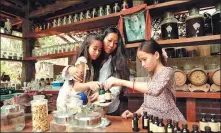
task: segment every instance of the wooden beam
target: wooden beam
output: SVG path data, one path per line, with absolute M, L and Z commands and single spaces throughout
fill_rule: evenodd
M 1 4 L 8 7 L 11 7 L 17 10 L 22 10 L 22 6 L 18 6 L 15 4 L 11 4 L 15 2 L 9 2 L 5 0 L 1 0 L 0 3 Z
M 196 120 L 196 100 L 193 98 L 187 98 L 186 101 L 187 99 L 186 104 L 186 109 L 187 117 L 187 121 L 191 122 L 195 122 Z
M 31 12 L 30 14 L 30 18 L 32 18 L 42 16 L 56 11 L 66 8 L 75 4 L 81 3 L 81 2 L 85 0 L 70 0 L 68 1 L 63 2 L 65 1 L 57 1 L 55 4 L 49 5 L 47 7 L 36 10 Z
M 15 9 L 11 7 L 6 7 L 8 6 L 1 5 L 1 12 L 2 12 L 6 14 L 8 14 L 12 16 L 24 18 L 25 17 L 25 13 L 21 11 Z

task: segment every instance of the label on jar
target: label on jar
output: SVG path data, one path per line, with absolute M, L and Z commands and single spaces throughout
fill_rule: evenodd
M 211 127 L 211 131 L 214 132 L 218 132 L 219 130 L 219 124 L 217 122 L 213 123 L 214 122 L 209 122 L 209 126 Z
M 150 131 L 154 131 L 152 129 L 153 125 L 152 122 L 150 122 L 149 127 Z
M 111 100 L 111 93 L 105 93 L 105 100 Z
M 167 128 L 167 132 L 170 133 L 172 133 L 172 128 Z
M 205 131 L 205 126 L 208 126 L 208 123 L 206 122 L 200 122 L 202 121 L 199 122 L 200 126 L 200 131 Z
M 132 128 L 134 128 L 134 127 L 133 124 L 134 126 L 134 121 L 132 119 Z
M 221 122 L 219 122 L 219 131 L 221 131 Z
M 106 95 L 103 94 L 99 95 L 99 101 L 100 103 L 104 103 L 105 101 L 105 96 Z
M 154 124 L 152 124 L 152 131 L 155 132 L 156 132 L 156 130 L 157 126 Z
M 144 126 L 147 127 L 148 127 L 148 119 L 144 119 Z
M 165 128 L 163 127 L 157 127 L 156 133 L 157 132 L 164 133 L 165 132 Z

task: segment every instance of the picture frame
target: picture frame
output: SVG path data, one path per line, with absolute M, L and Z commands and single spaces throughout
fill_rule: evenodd
M 146 21 L 146 11 L 145 9 L 140 11 L 129 15 L 125 15 L 123 18 L 124 31 L 123 31 L 124 33 L 125 41 L 126 45 L 127 43 L 131 43 L 140 42 L 145 40 Z

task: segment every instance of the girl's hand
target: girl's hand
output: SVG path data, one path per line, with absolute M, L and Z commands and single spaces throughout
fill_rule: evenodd
M 68 68 L 68 73 L 73 77 L 74 81 L 80 82 L 84 81 L 81 79 L 81 73 L 78 73 L 78 68 L 77 68 L 73 66 L 72 66 Z
M 128 118 L 132 118 L 133 117 L 133 113 L 128 110 L 127 110 L 123 112 L 121 116 L 126 119 Z
M 120 86 L 120 79 L 113 77 L 108 78 L 104 83 L 104 87 L 106 91 L 108 89 L 111 88 L 113 86 Z
M 92 103 L 97 100 L 99 96 L 99 92 L 97 92 L 95 93 L 89 97 L 90 102 Z
M 99 90 L 100 88 L 100 82 L 96 81 L 90 81 L 92 82 L 87 82 L 89 86 L 89 89 L 95 92 Z

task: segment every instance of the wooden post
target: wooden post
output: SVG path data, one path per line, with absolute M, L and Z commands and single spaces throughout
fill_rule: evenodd
M 196 103 L 195 98 L 187 98 L 186 101 L 187 99 L 186 103 L 186 107 L 187 117 L 187 121 L 190 122 L 196 122 Z
M 35 61 L 23 61 L 22 70 L 22 82 L 30 82 L 33 78 L 34 80 L 35 68 Z M 31 22 L 29 20 L 29 1 L 28 3 L 23 9 L 25 12 L 25 17 L 22 24 L 22 31 L 23 35 L 30 32 L 31 26 Z M 32 50 L 34 46 L 34 39 L 23 39 L 23 44 L 24 60 L 27 56 L 28 57 L 32 56 Z

